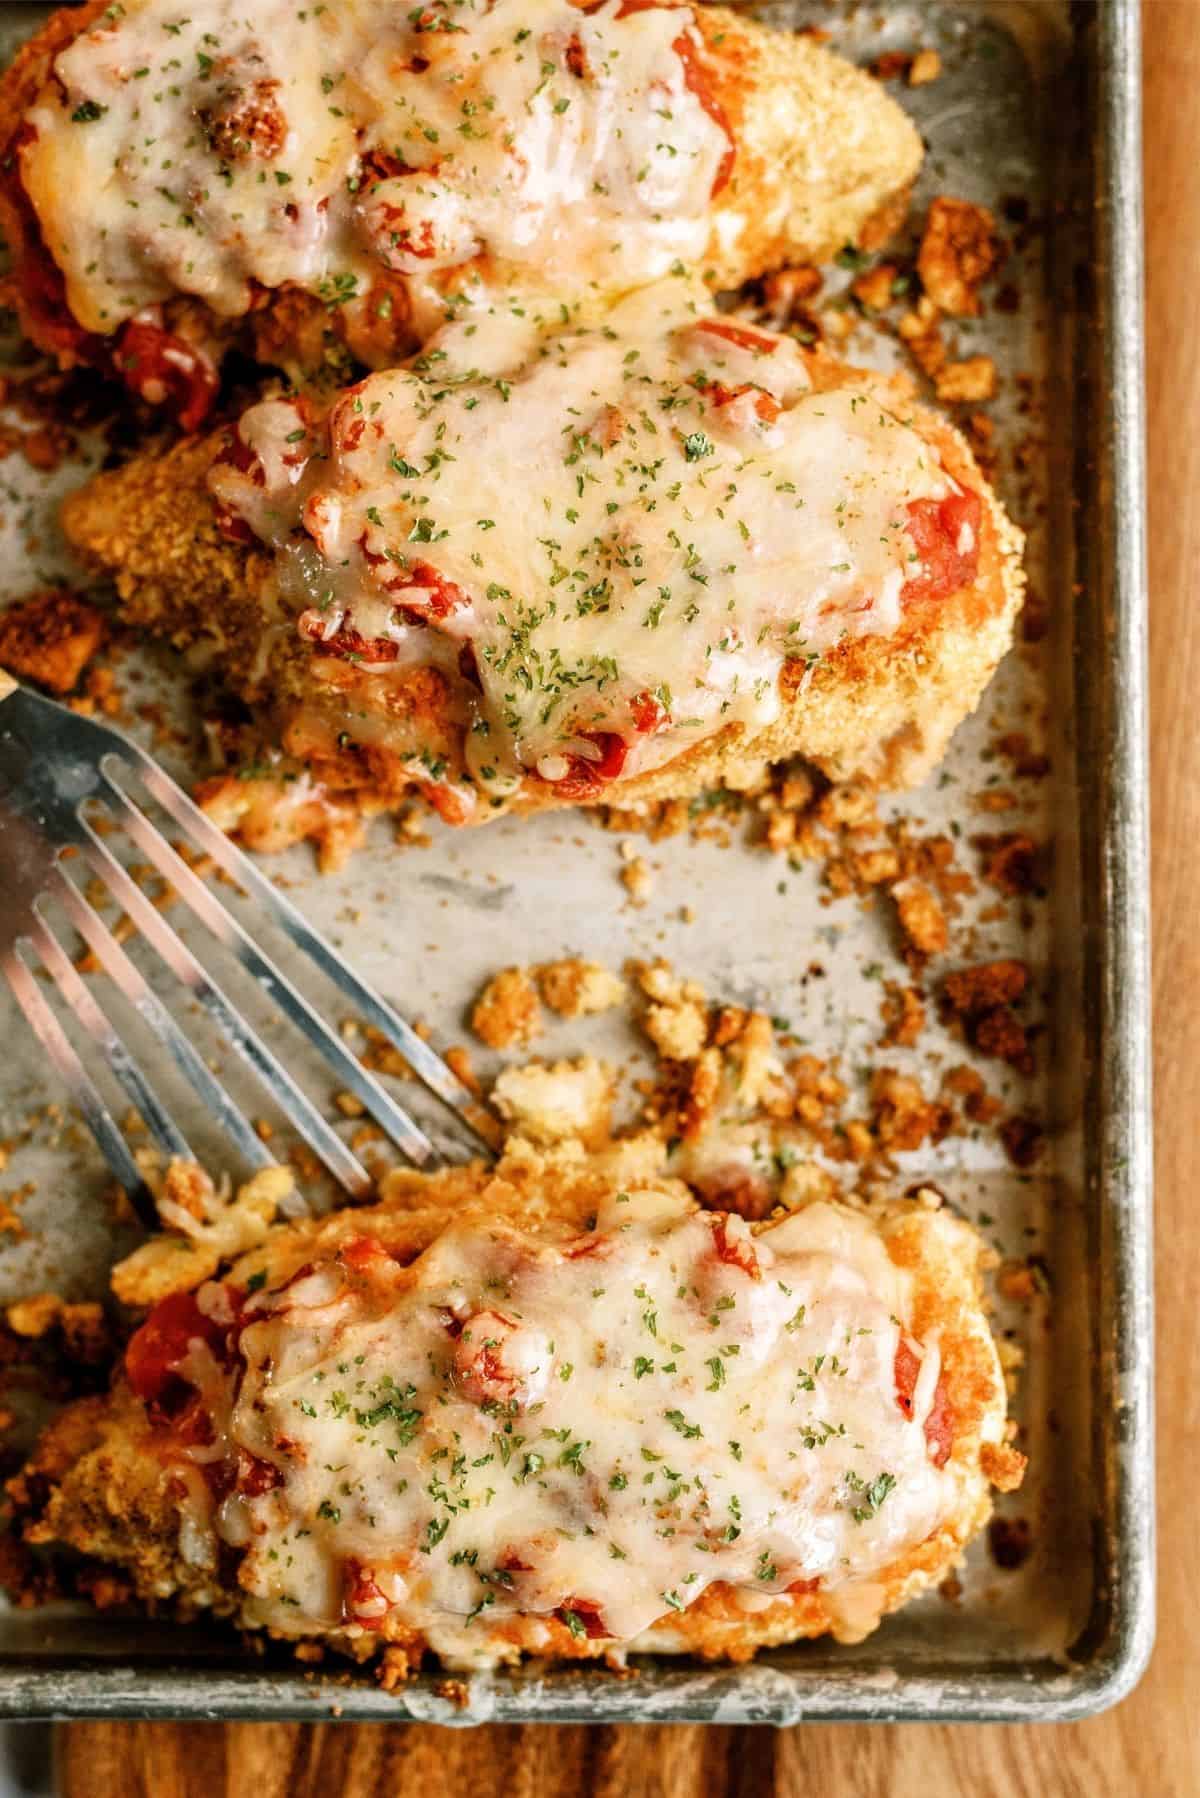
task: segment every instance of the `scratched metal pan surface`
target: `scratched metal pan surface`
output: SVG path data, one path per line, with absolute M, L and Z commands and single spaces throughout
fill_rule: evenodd
M 776 0 L 762 10 L 777 25 L 817 23 L 857 62 L 933 44 L 945 69 L 931 86 L 892 89 L 913 112 L 930 145 L 913 215 L 939 191 L 990 204 L 1010 224 L 1017 305 L 990 307 L 958 351 L 994 354 L 1003 377 L 995 414 L 1006 498 L 1030 537 L 1030 584 L 1048 627 L 1021 642 L 929 787 L 889 807 L 969 841 L 994 812 L 1054 847 L 1048 900 L 1003 910 L 976 900 L 972 956 L 1015 955 L 1031 965 L 1044 1023 L 1033 1076 L 982 1069 L 1009 1109 L 1037 1113 L 1047 1125 L 1042 1161 L 1020 1174 L 991 1136 L 955 1137 L 901 1158 L 901 1179 L 934 1178 L 1005 1256 L 1038 1255 L 1049 1292 L 995 1318 L 1026 1359 L 1015 1406 L 1031 1464 L 1028 1486 L 1001 1507 L 1031 1525 L 1032 1554 L 1007 1571 L 976 1543 L 954 1594 L 922 1598 L 855 1648 L 817 1642 L 771 1652 L 746 1668 L 637 1657 L 630 1677 L 542 1666 L 465 1680 L 465 1703 L 450 1703 L 431 1673 L 389 1695 L 366 1675 L 247 1654 L 229 1634 L 59 1609 L 0 1613 L 0 1715 L 409 1720 L 795 1722 L 808 1719 L 1051 1719 L 1083 1716 L 1122 1697 L 1144 1667 L 1154 1630 L 1150 1250 L 1138 13 L 1136 0 L 1013 0 L 998 6 L 948 0 L 855 7 Z M 813 1050 L 858 1071 L 879 1054 L 879 967 L 896 956 L 882 908 L 822 904 L 818 871 L 737 842 L 638 842 L 655 873 L 649 903 L 633 909 L 619 881 L 620 840 L 581 818 L 546 817 L 457 834 L 436 828 L 428 848 L 398 848 L 383 824 L 346 871 L 321 880 L 300 850 L 276 864 L 293 896 L 400 1008 L 428 1019 L 442 1045 L 462 1038 L 462 1016 L 481 980 L 500 966 L 578 952 L 608 961 L 663 954 L 717 997 L 766 1006 Z M 13 1150 L 1 1181 L 21 1220 L 0 1237 L 0 1302 L 50 1286 L 73 1297 L 102 1293 L 120 1236 L 104 1203 L 104 1172 L 80 1131 L 42 1126 Z M 12 455 L 0 464 L 0 565 L 7 598 L 63 572 L 52 505 L 79 465 L 37 482 Z M 52 1095 L 34 1049 L 0 1003 L 0 1141 Z M 190 684 L 162 653 L 121 663 L 129 715 L 155 697 L 200 741 Z M 626 1021 L 559 1022 L 543 1046 L 551 1056 L 595 1051 L 627 1063 L 637 1047 Z M 1010 778 L 988 746 L 1014 728 L 1046 738 L 1052 773 L 1038 782 Z M 964 1049 L 933 1020 L 916 1056 L 925 1075 L 963 1060 Z M 5 48 L 29 31 L 46 9 L 0 4 Z M 845 349 L 851 359 L 886 362 L 886 345 L 858 328 Z

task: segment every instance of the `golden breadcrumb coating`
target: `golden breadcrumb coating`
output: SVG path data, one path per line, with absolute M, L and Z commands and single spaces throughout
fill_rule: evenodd
M 886 1614 L 945 1578 L 991 1513 L 990 1485 L 1010 1486 L 1020 1478 L 1024 1459 L 1006 1443 L 1004 1382 L 980 1298 L 980 1238 L 929 1195 L 870 1208 L 892 1261 L 911 1275 L 911 1330 L 921 1339 L 937 1338 L 955 1432 L 948 1467 L 955 1483 L 955 1503 L 943 1523 L 874 1580 L 861 1613 L 848 1620 L 821 1590 L 776 1596 L 763 1609 L 746 1610 L 729 1588 L 716 1584 L 689 1608 L 651 1626 L 635 1647 L 744 1661 L 764 1647 L 837 1630 L 844 1640 L 866 1634 Z M 141 1602 L 238 1618 L 241 1596 L 235 1583 L 223 1580 L 185 1538 L 171 1466 L 140 1405 L 119 1375 L 111 1396 L 72 1405 L 47 1431 L 31 1460 L 9 1488 L 29 1543 L 63 1545 L 120 1576 Z M 587 1226 L 599 1203 L 621 1184 L 604 1152 L 585 1154 L 577 1142 L 542 1151 L 516 1138 L 494 1169 L 478 1164 L 425 1174 L 405 1170 L 387 1176 L 379 1204 L 275 1226 L 261 1244 L 233 1263 L 228 1278 L 240 1285 L 264 1275 L 272 1286 L 366 1232 L 397 1260 L 409 1261 L 431 1245 L 450 1219 L 506 1220 L 551 1239 Z M 577 1636 L 555 1618 L 517 1616 L 489 1629 L 488 1651 L 510 1661 L 528 1652 L 573 1659 L 611 1656 L 612 1644 Z M 352 1641 L 334 1634 L 333 1643 L 361 1660 L 388 1649 L 392 1675 L 418 1666 L 424 1643 L 412 1629 L 401 1626 Z M 682 1183 L 643 1167 L 639 1176 L 644 1187 L 675 1197 L 687 1194 Z
M 211 659 L 239 695 L 270 714 L 276 740 L 310 771 L 318 792 L 369 812 L 396 805 L 413 793 L 412 757 L 461 761 L 462 727 L 451 718 L 445 683 L 434 669 L 415 664 L 389 697 L 389 745 L 336 745 L 332 714 L 313 732 L 316 706 L 350 707 L 359 686 L 369 692 L 370 672 L 338 663 L 322 700 L 314 693 L 308 648 L 296 633 L 273 632 L 264 656 L 263 597 L 274 567 L 270 555 L 224 538 L 204 480 L 225 439 L 221 433 L 180 443 L 162 456 L 141 457 L 95 478 L 65 501 L 60 518 L 71 545 L 91 566 L 114 579 L 123 618 Z M 909 401 L 906 381 L 870 376 L 816 352 L 806 359 L 818 388 L 860 384 L 901 413 L 936 451 L 948 473 L 982 497 L 978 574 L 974 583 L 934 603 L 911 606 L 893 635 L 846 639 L 810 666 L 787 662 L 780 677 L 784 704 L 777 722 L 749 735 L 740 725 L 727 726 L 652 771 L 599 789 L 594 801 L 635 809 L 725 784 L 744 789 L 771 763 L 802 756 L 836 782 L 860 777 L 887 788 L 915 785 L 940 759 L 956 726 L 973 711 L 1010 642 L 1024 591 L 1023 539 L 988 486 L 963 437 L 939 414 Z M 217 821 L 257 849 L 280 847 L 301 837 L 315 787 L 241 774 L 206 782 L 201 796 Z M 551 784 L 528 778 L 507 809 L 529 811 L 561 806 Z
M 870 248 L 893 221 L 881 216 L 895 208 L 898 215 L 922 161 L 920 133 L 877 81 L 808 35 L 777 31 L 720 6 L 697 6 L 696 23 L 707 47 L 706 67 L 734 135 L 737 152 L 729 187 L 716 198 L 717 225 L 708 263 L 719 286 L 733 286 L 786 262 L 827 262 L 838 249 L 863 240 Z M 723 220 L 732 215 L 743 222 L 730 251 L 722 253 Z
M 897 221 L 922 159 L 921 137 L 902 109 L 873 78 L 806 35 L 775 30 L 723 7 L 698 5 L 693 19 L 704 44 L 699 56 L 715 105 L 730 127 L 736 153 L 730 179 L 714 201 L 712 234 L 700 269 L 715 286 L 735 286 L 783 263 L 826 260 L 847 243 L 875 243 Z M 65 312 L 61 277 L 43 244 L 40 221 L 11 164 L 15 138 L 51 74 L 54 59 L 105 12 L 107 0 L 88 0 L 83 6 L 57 10 L 22 48 L 0 81 L 0 163 L 11 167 L 0 185 L 0 228 L 14 255 L 14 271 L 6 286 L 27 335 L 66 364 L 94 358 Z M 414 346 L 404 282 L 380 267 L 378 282 L 393 302 L 363 320 L 298 287 L 278 287 L 248 317 L 244 334 L 260 358 L 296 371 L 314 371 L 327 358 L 343 364 L 346 350 L 374 366 L 384 366 Z M 237 331 L 189 296 L 168 303 L 163 322 L 179 336 L 227 341 Z M 449 271 L 457 287 L 473 278 L 507 278 L 483 256 Z

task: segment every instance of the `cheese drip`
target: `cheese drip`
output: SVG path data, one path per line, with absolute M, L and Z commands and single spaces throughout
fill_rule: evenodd
M 607 1203 L 592 1234 L 555 1244 L 477 1217 L 452 1226 L 407 1270 L 367 1241 L 305 1270 L 283 1289 L 255 1297 L 240 1341 L 246 1369 L 222 1438 L 251 1476 L 221 1505 L 218 1533 L 244 1550 L 238 1574 L 251 1620 L 289 1634 L 345 1628 L 370 1633 L 400 1623 L 463 1655 L 505 1616 L 555 1613 L 578 1633 L 624 1640 L 694 1601 L 715 1580 L 762 1598 L 796 1588 L 844 1589 L 844 1602 L 938 1526 L 954 1504 L 954 1468 L 935 1466 L 924 1432 L 940 1370 L 936 1345 L 928 1342 L 908 1417 L 897 1398 L 896 1360 L 909 1286 L 870 1221 L 837 1205 L 817 1204 L 753 1236 L 741 1219 L 702 1213 L 689 1201 L 632 1192 Z
M 293 0 L 188 0 L 123 0 L 56 58 L 53 78 L 27 115 L 19 166 L 50 251 L 65 275 L 69 307 L 83 327 L 101 333 L 176 293 L 196 295 L 224 317 L 245 314 L 259 289 L 294 284 L 333 306 L 369 313 L 397 284 L 408 289 L 418 330 L 441 316 L 442 273 L 478 259 L 530 271 L 557 291 L 597 283 L 618 287 L 664 274 L 676 257 L 698 258 L 709 240 L 712 196 L 728 168 L 729 133 L 707 90 L 690 6 L 624 11 L 616 0 L 584 14 L 567 0 L 432 0 L 429 6 L 362 0 L 298 7 Z
M 465 709 L 467 768 L 477 785 L 503 796 L 531 772 L 578 798 L 585 783 L 643 773 L 730 724 L 757 730 L 780 714 L 780 673 L 787 660 L 810 662 L 845 639 L 896 631 L 906 585 L 921 572 L 907 508 L 959 493 L 922 437 L 860 384 L 816 391 L 796 342 L 715 316 L 701 289 L 677 279 L 632 296 L 599 317 L 546 318 L 532 301 L 514 301 L 445 327 L 409 367 L 371 376 L 341 397 L 325 421 L 313 422 L 304 401 L 265 401 L 239 422 L 241 467 L 218 466 L 210 481 L 221 506 L 278 549 L 276 603 L 322 655 L 350 656 L 377 684 L 381 711 L 391 670 L 418 660 L 438 665 Z M 369 736 L 371 725 L 348 714 L 346 731 Z

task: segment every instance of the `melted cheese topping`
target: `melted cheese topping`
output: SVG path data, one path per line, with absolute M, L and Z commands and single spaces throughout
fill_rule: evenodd
M 806 1581 L 852 1595 L 935 1529 L 954 1504 L 955 1472 L 934 1466 L 923 1431 L 939 1376 L 937 1345 L 927 1343 L 908 1418 L 897 1401 L 896 1360 L 909 1282 L 868 1220 L 844 1208 L 820 1203 L 754 1236 L 738 1218 L 699 1213 L 689 1201 L 622 1193 L 602 1211 L 594 1233 L 555 1246 L 504 1224 L 455 1224 L 408 1270 L 367 1242 L 306 1270 L 279 1292 L 256 1296 L 240 1345 L 247 1366 L 234 1404 L 219 1420 L 223 1453 L 240 1455 L 241 1489 L 222 1503 L 219 1534 L 244 1550 L 238 1573 L 250 1620 L 287 1633 L 382 1631 L 389 1618 L 465 1653 L 505 1616 L 558 1613 L 576 1633 L 626 1639 L 692 1602 L 715 1580 L 742 1589 L 749 1605 Z
M 197 295 L 223 316 L 243 315 L 259 287 L 295 284 L 336 307 L 363 308 L 382 270 L 411 283 L 418 323 L 448 284 L 438 274 L 483 256 L 560 290 L 597 282 L 618 288 L 665 273 L 676 257 L 699 257 L 709 238 L 711 196 L 727 169 L 731 141 L 694 58 L 700 44 L 687 5 L 623 12 L 617 0 L 584 14 L 566 0 L 434 0 L 426 7 L 362 0 L 299 7 L 291 0 L 123 1 L 56 58 L 53 80 L 27 115 L 20 170 L 79 323 L 101 334 L 176 292 Z
M 220 504 L 277 549 L 276 612 L 324 654 L 356 659 L 380 710 L 397 666 L 433 661 L 459 694 L 467 730 L 467 767 L 477 785 L 503 797 L 529 771 L 569 787 L 596 769 L 607 779 L 641 773 L 731 723 L 758 729 L 778 716 L 784 661 L 813 659 L 848 636 L 892 633 L 900 623 L 904 586 L 921 570 L 905 508 L 959 491 L 921 436 L 857 385 L 815 392 L 795 341 L 714 318 L 701 290 L 671 280 L 626 300 L 596 321 L 540 323 L 519 305 L 443 329 L 409 368 L 372 376 L 344 395 L 323 424 L 312 424 L 304 402 L 270 401 L 249 410 L 238 426 L 243 467 L 218 466 L 210 480 Z

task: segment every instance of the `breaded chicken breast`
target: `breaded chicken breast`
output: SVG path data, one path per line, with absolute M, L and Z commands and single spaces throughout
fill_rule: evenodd
M 0 87 L 0 132 L 9 176 L 0 189 L 0 224 L 16 255 L 12 291 L 28 335 L 62 359 L 106 366 L 150 400 L 169 400 L 186 428 L 196 428 L 212 401 L 222 347 L 236 339 L 289 371 L 313 370 L 330 352 L 387 367 L 481 288 L 618 294 L 685 263 L 727 287 L 787 261 L 818 259 L 870 234 L 904 196 L 922 159 L 917 131 L 877 83 L 809 38 L 770 30 L 724 8 L 643 0 L 434 0 L 426 7 L 356 0 L 309 8 L 261 0 L 249 11 L 206 0 L 181 10 L 160 0 L 93 1 L 55 14 L 20 54 Z
M 444 328 L 408 366 L 369 377 L 325 406 L 304 395 L 260 402 L 231 429 L 100 476 L 64 504 L 63 525 L 75 550 L 114 579 L 127 620 L 208 652 L 233 687 L 271 719 L 277 741 L 329 790 L 367 807 L 392 804 L 418 789 L 453 823 L 566 804 L 639 804 L 689 794 L 784 757 L 803 755 L 835 779 L 857 774 L 906 785 L 935 763 L 1008 647 L 1022 588 L 1020 541 L 960 438 L 940 417 L 912 404 L 907 389 L 711 312 L 705 290 L 683 280 L 662 283 L 596 315 L 500 308 Z M 214 803 L 252 809 L 255 783 L 235 781 Z
M 320 1640 L 365 1661 L 384 1649 L 391 1679 L 432 1652 L 452 1667 L 516 1661 L 524 1654 L 619 1659 L 631 1647 L 744 1660 L 761 1647 L 830 1632 L 850 1642 L 946 1575 L 990 1513 L 989 1484 L 1016 1485 L 1024 1460 L 1007 1443 L 1005 1387 L 980 1298 L 978 1236 L 948 1213 L 909 1200 L 870 1208 L 825 1200 L 751 1228 L 736 1216 L 701 1211 L 681 1182 L 659 1176 L 627 1190 L 597 1162 L 540 1160 L 525 1147 L 496 1167 L 394 1174 L 379 1205 L 281 1226 L 222 1279 L 160 1302 L 131 1339 L 111 1396 L 77 1403 L 52 1427 L 11 1491 L 28 1542 L 71 1547 L 115 1591 L 189 1614 L 206 1610 L 291 1641 Z

